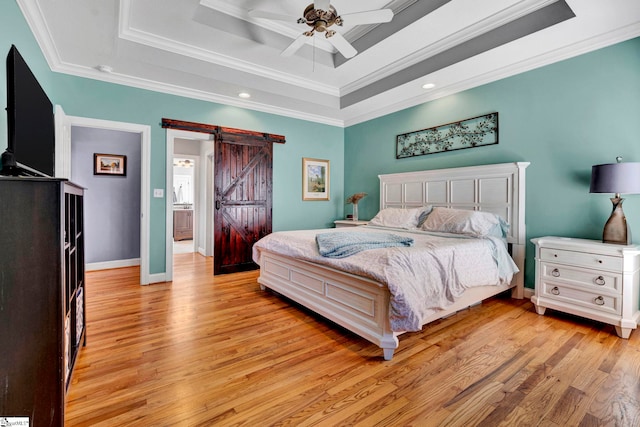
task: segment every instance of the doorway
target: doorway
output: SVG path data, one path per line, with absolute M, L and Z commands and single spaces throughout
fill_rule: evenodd
M 167 147 L 167 176 L 166 257 L 166 280 L 171 282 L 173 275 L 174 254 L 185 253 L 198 253 L 203 256 L 213 256 L 212 230 L 213 224 L 212 212 L 213 200 L 213 182 L 211 178 L 213 174 L 213 137 L 208 133 L 168 129 L 166 133 Z
M 75 126 L 87 128 L 128 132 L 139 134 L 141 147 L 140 184 L 140 284 L 145 285 L 157 281 L 163 281 L 164 276 L 155 280 L 150 277 L 149 264 L 150 194 L 149 184 L 150 180 L 150 138 L 151 130 L 149 126 L 136 124 L 72 116 L 67 116 L 59 105 L 55 106 L 56 149 L 56 177 L 71 179 L 71 129 Z

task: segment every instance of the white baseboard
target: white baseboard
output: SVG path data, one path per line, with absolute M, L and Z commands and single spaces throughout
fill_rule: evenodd
M 535 294 L 535 290 L 534 289 L 525 287 L 524 290 L 524 298 L 527 299 L 531 299 L 531 297 Z
M 136 266 L 140 266 L 140 258 L 136 258 L 134 259 L 118 260 L 102 262 L 90 263 L 86 263 L 85 268 L 86 271 L 90 271 L 110 269 L 127 267 Z
M 162 273 L 150 274 L 149 277 L 149 283 L 146 284 L 159 283 L 166 282 L 166 273 L 164 272 Z

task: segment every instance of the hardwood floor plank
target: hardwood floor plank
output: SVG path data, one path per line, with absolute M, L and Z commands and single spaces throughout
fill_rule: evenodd
M 498 390 L 502 389 L 504 383 L 496 382 L 486 382 L 482 381 L 483 387 L 475 388 L 473 393 L 467 394 L 463 404 L 459 405 L 453 411 L 451 406 L 444 405 L 449 411 L 446 412 L 441 410 L 433 414 L 429 419 L 434 421 L 438 420 L 438 425 L 447 426 L 461 426 L 476 425 L 486 418 L 495 409 L 489 404 L 492 398 Z M 449 412 L 447 416 L 441 422 L 439 419 L 439 414 L 445 414 Z
M 588 402 L 586 394 L 582 391 L 572 387 L 569 387 L 563 395 L 558 399 L 547 417 L 550 420 L 559 425 L 568 425 L 569 420 L 579 411 L 581 407 L 585 407 Z
M 634 331 L 628 341 L 618 338 L 608 326 L 553 312 L 547 316 L 536 315 L 531 302 L 500 296 L 424 327 L 423 331 L 403 334 L 392 361 L 383 361 L 380 348 L 282 297 L 259 288 L 256 271 L 213 277 L 211 261 L 195 253 L 176 256 L 173 282 L 139 287 L 137 267 L 87 273 L 87 346 L 81 350 L 67 395 L 66 426 L 236 426 L 296 426 L 300 425 L 417 426 L 453 425 L 476 426 L 517 426 L 640 425 L 640 333 Z
M 635 348 L 624 344 L 620 346 L 624 348 L 611 372 L 601 386 L 598 393 L 594 398 L 587 412 L 593 415 L 605 425 L 635 426 L 640 425 L 640 352 Z

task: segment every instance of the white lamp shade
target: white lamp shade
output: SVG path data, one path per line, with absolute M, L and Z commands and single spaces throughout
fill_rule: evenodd
M 627 162 L 625 163 L 616 163 L 596 165 L 592 166 L 590 193 L 608 193 L 631 194 L 640 194 L 640 162 Z

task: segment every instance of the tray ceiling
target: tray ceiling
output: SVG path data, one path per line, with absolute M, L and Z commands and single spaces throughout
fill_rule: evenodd
M 335 0 L 331 2 L 340 15 L 387 8 L 394 10 L 394 19 L 390 23 L 349 26 L 348 19 L 337 29 L 359 52 L 354 58 L 344 59 L 319 33 L 314 36 L 292 57 L 279 55 L 308 26 L 300 24 L 249 17 L 248 11 L 254 9 L 301 17 L 309 0 L 109 0 L 73 1 L 17 0 L 51 67 L 55 71 L 340 126 L 347 126 L 635 37 L 640 35 L 640 2 L 636 0 L 491 0 Z M 428 91 L 421 87 L 430 82 L 436 86 Z M 240 92 L 251 94 L 249 99 L 238 98 Z

